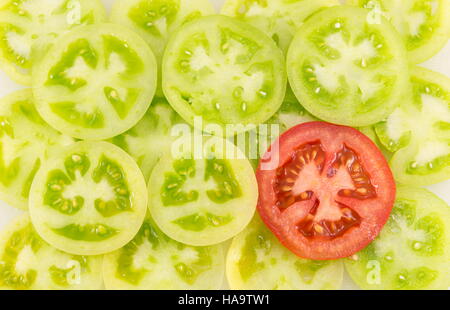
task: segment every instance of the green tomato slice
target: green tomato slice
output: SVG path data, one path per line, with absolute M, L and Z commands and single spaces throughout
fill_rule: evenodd
M 162 156 L 170 152 L 174 138 L 171 137 L 172 127 L 185 122 L 172 108 L 164 98 L 155 98 L 152 104 L 142 119 L 133 128 L 122 134 L 113 138 L 111 142 L 120 147 L 130 154 L 135 159 L 142 171 L 146 180 L 148 180 L 154 167 Z
M 37 174 L 31 187 L 29 208 L 32 222 L 40 236 L 46 241 L 55 247 L 66 252 L 81 255 L 96 255 L 113 251 L 123 246 L 131 240 L 138 231 L 145 217 L 147 206 L 146 184 L 140 169 L 132 158 L 121 149 L 107 142 L 78 142 L 57 152 L 45 162 Z
M 196 156 L 195 150 L 187 150 L 182 154 L 166 154 L 154 168 L 149 183 L 149 206 L 151 214 L 156 223 L 163 232 L 176 241 L 195 246 L 204 246 L 216 244 L 231 238 L 245 228 L 255 212 L 258 194 L 256 179 L 252 166 L 241 151 L 233 143 L 218 137 L 204 138 L 205 156 Z M 193 137 L 184 137 L 187 139 L 180 138 L 182 143 L 190 143 Z M 228 154 L 233 154 L 233 159 L 229 159 Z M 198 140 L 194 135 L 194 142 Z M 177 139 L 176 143 L 180 143 Z
M 80 26 L 101 22 L 106 19 L 106 13 L 102 3 L 98 0 L 0 0 L 0 66 L 13 80 L 20 84 L 31 85 L 31 69 L 36 61 L 54 41 L 58 37 Z
M 287 52 L 290 44 L 297 30 L 308 17 L 324 8 L 341 4 L 338 0 L 302 0 L 298 1 L 286 0 L 226 0 L 221 10 L 221 14 L 238 18 L 251 24 L 257 28 L 262 30 L 272 38 L 283 51 Z
M 345 261 L 346 268 L 352 278 L 362 289 L 399 289 L 403 290 L 410 289 L 414 290 L 421 289 L 448 289 L 450 285 L 450 208 L 446 203 L 427 190 L 419 188 L 400 187 L 397 192 L 397 199 L 389 221 L 377 239 L 366 248 Z
M 309 18 L 300 28 L 292 42 L 287 58 L 289 80 L 294 93 L 305 108 L 315 116 L 323 120 L 335 123 L 357 127 L 367 126 L 383 120 L 397 105 L 407 89 L 408 81 L 408 68 L 405 48 L 399 35 L 386 19 L 381 18 L 379 23 L 372 23 L 368 17 L 367 10 L 349 6 L 341 6 L 323 10 Z
M 134 289 L 149 290 L 160 289 L 185 290 L 192 289 L 197 290 L 218 289 L 222 286 L 224 273 L 224 257 L 222 245 L 203 247 L 194 247 L 177 242 L 165 235 L 154 223 L 151 219 L 147 218 L 140 230 L 133 240 L 122 248 L 105 256 L 103 268 L 105 285 L 107 289 Z
M 199 17 L 214 14 L 214 8 L 209 0 L 119 0 L 114 3 L 111 14 L 111 21 L 128 27 L 141 35 L 150 46 L 159 60 L 161 60 L 168 40 L 173 31 L 187 22 L 191 21 Z
M 144 115 L 150 104 L 156 89 L 157 71 L 156 60 L 151 50 L 142 38 L 121 26 L 110 24 L 98 24 L 91 26 L 79 27 L 58 40 L 41 61 L 33 67 L 33 78 L 34 94 L 39 112 L 46 121 L 55 128 L 64 133 L 80 139 L 96 140 L 107 139 L 122 133 L 134 126 Z
M 189 123 L 200 129 L 211 132 L 207 125 L 216 124 L 223 126 L 227 124 L 235 124 L 247 125 L 235 130 L 238 132 L 248 130 L 253 125 L 262 123 L 271 117 L 281 105 L 285 93 L 286 83 L 286 77 L 283 55 L 272 40 L 259 30 L 241 21 L 226 16 L 211 16 L 199 18 L 187 24 L 175 32 L 169 41 L 163 61 L 163 90 L 169 102 L 178 113 Z M 202 117 L 204 126 L 198 125 L 194 120 L 195 116 Z M 237 134 L 233 130 L 228 130 L 225 135 Z
M 267 122 L 259 126 L 255 129 L 241 133 L 236 136 L 230 138 L 240 149 L 250 161 L 254 168 L 256 169 L 262 156 L 267 152 L 267 150 L 276 138 L 289 129 L 299 124 L 316 120 L 318 120 L 305 110 L 298 101 L 289 86 L 281 107 Z
M 318 120 L 306 110 L 297 99 L 291 89 L 292 88 L 288 88 L 286 92 L 284 100 L 282 105 L 275 115 L 268 120 L 267 124 L 275 125 L 275 124 L 280 126 L 279 130 L 281 134 L 293 127 L 302 123 Z
M 413 67 L 411 76 L 412 88 L 412 95 L 384 121 L 375 126 L 378 137 L 385 147 L 394 154 L 390 162 L 396 180 L 402 184 L 419 186 L 430 185 L 450 179 L 450 79 L 444 75 L 419 67 Z
M 102 268 L 102 257 L 98 256 L 79 256 L 65 253 L 56 249 L 41 239 L 31 224 L 28 214 L 24 214 L 19 217 L 0 233 L 0 289 L 21 290 L 43 290 L 56 289 L 60 290 L 75 289 L 101 289 L 103 285 Z
M 420 63 L 430 58 L 441 50 L 447 42 L 450 36 L 450 20 L 447 15 L 450 11 L 450 2 L 447 0 L 349 0 L 347 3 L 368 9 L 373 19 L 377 19 L 381 16 L 387 17 L 401 35 L 404 40 L 408 53 L 409 58 L 412 63 Z
M 158 65 L 161 65 L 165 47 L 170 35 L 178 28 L 187 22 L 191 21 L 202 16 L 212 15 L 215 11 L 209 0 L 119 0 L 114 3 L 110 18 L 112 22 L 128 27 L 140 35 L 154 51 L 158 61 Z M 162 95 L 162 91 L 158 86 L 158 95 Z
M 376 132 L 376 128 L 377 124 L 369 126 L 363 127 L 358 128 L 358 130 L 371 139 L 382 152 L 384 156 L 389 161 L 392 157 L 392 152 L 386 148 L 379 138 Z
M 29 192 L 33 178 L 47 156 L 52 153 L 52 149 L 57 146 L 73 144 L 73 139 L 67 136 L 61 134 L 47 125 L 37 112 L 31 90 L 25 89 L 11 94 L 0 100 L 0 198 L 12 206 L 23 209 L 27 209 Z
M 344 269 L 342 261 L 317 261 L 302 259 L 292 253 L 282 245 L 269 229 L 264 224 L 257 214 L 251 224 L 242 232 L 234 238 L 227 255 L 226 266 L 227 279 L 231 289 L 248 290 L 294 290 L 339 289 L 342 285 Z

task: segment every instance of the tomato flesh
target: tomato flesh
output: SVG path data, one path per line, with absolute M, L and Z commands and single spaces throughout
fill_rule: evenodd
M 355 152 L 345 147 L 339 152 L 328 170 L 323 169 L 326 155 L 321 145 L 315 144 L 306 144 L 295 151 L 291 161 L 278 169 L 276 182 L 274 187 L 278 195 L 277 205 L 284 210 L 297 202 L 308 201 L 314 203 L 308 214 L 297 226 L 301 233 L 306 236 L 321 236 L 336 237 L 342 235 L 351 227 L 360 224 L 361 218 L 358 213 L 339 201 L 339 196 L 353 197 L 359 199 L 368 199 L 376 196 L 374 188 L 367 174 L 362 167 Z
M 146 192 L 147 188 L 143 175 L 134 160 L 120 148 L 106 142 L 93 142 L 81 141 L 73 144 L 56 152 L 46 159 L 33 181 L 30 192 L 29 205 L 29 211 L 33 225 L 40 236 L 51 245 L 64 252 L 79 255 L 98 255 L 117 250 L 128 243 L 139 230 L 144 220 L 147 208 Z
M 79 28 L 59 38 L 42 59 L 33 68 L 33 91 L 38 111 L 46 122 L 59 131 L 76 138 L 86 140 L 97 140 L 108 139 L 124 132 L 133 127 L 143 117 L 151 102 L 156 89 L 157 79 L 157 66 L 155 56 L 144 40 L 134 33 L 121 26 L 113 24 L 97 24 Z
M 252 290 L 306 290 L 317 289 L 326 290 L 339 289 L 342 284 L 344 272 L 342 260 L 330 261 L 318 261 L 301 259 L 282 246 L 279 242 L 256 215 L 250 224 L 239 234 L 234 238 L 227 254 L 226 265 L 226 272 L 229 285 L 231 289 Z
M 381 153 L 371 140 L 355 129 L 321 122 L 309 122 L 294 127 L 282 135 L 272 146 L 264 157 L 257 172 L 260 196 L 258 206 L 259 213 L 264 221 L 285 246 L 300 257 L 319 260 L 334 259 L 350 256 L 364 247 L 376 237 L 387 220 L 393 205 L 395 194 L 395 183 L 386 161 Z M 272 162 L 272 166 L 268 170 L 266 165 Z
M 7 75 L 16 82 L 23 85 L 32 85 L 31 75 L 32 67 L 39 58 L 44 55 L 49 47 L 54 43 L 55 39 L 81 26 L 95 24 L 106 20 L 106 11 L 100 0 L 79 0 L 75 1 L 59 0 L 2 0 L 0 4 L 0 65 Z
M 209 137 L 193 136 L 197 133 L 188 136 L 187 140 L 196 139 L 203 139 L 205 145 L 213 146 L 207 152 L 206 158 L 198 158 L 194 159 L 195 153 L 188 149 L 182 156 L 172 153 L 163 156 L 153 170 L 148 183 L 149 199 L 149 209 L 152 217 L 160 229 L 169 237 L 184 244 L 195 246 L 208 246 L 220 243 L 233 237 L 243 230 L 251 220 L 255 212 L 257 201 L 257 184 L 253 168 L 250 163 L 234 144 L 227 140 L 213 136 Z M 227 154 L 236 154 L 236 158 L 226 158 Z
M 371 23 L 366 10 L 348 6 L 339 6 L 325 9 L 311 16 L 299 29 L 290 46 L 287 56 L 287 70 L 290 84 L 294 93 L 303 106 L 316 117 L 329 122 L 356 127 L 368 126 L 381 121 L 389 115 L 399 103 L 408 87 L 408 69 L 407 54 L 401 38 L 389 22 L 382 18 L 379 23 Z
M 425 186 L 435 184 L 450 179 L 450 140 L 449 136 L 450 112 L 450 79 L 446 76 L 430 70 L 416 66 L 411 68 L 411 77 L 412 91 L 410 95 L 386 120 L 374 126 L 376 134 L 385 148 L 393 154 L 390 163 L 397 182 L 404 185 Z
M 283 54 L 272 40 L 257 29 L 241 21 L 228 17 L 218 15 L 199 18 L 185 25 L 174 33 L 168 43 L 162 66 L 162 84 L 165 96 L 175 111 L 179 114 L 190 124 L 209 133 L 221 136 L 231 136 L 251 129 L 256 125 L 264 122 L 274 115 L 282 103 L 286 87 L 286 75 Z M 236 126 L 235 130 L 229 130 L 225 133 L 212 129 L 218 125 L 225 129 L 227 125 L 237 125 L 240 124 L 246 126 Z M 203 117 L 203 124 L 194 121 L 196 117 Z
M 441 50 L 448 40 L 448 32 L 450 28 L 450 21 L 447 17 L 450 9 L 450 2 L 447 0 L 349 0 L 346 4 L 355 5 L 370 10 L 369 15 L 381 14 L 389 20 L 399 33 L 404 41 L 408 52 L 409 59 L 413 64 L 421 63 L 430 58 Z
M 450 209 L 447 203 L 424 188 L 399 186 L 397 190 L 396 200 L 389 220 L 376 240 L 355 255 L 345 261 L 345 265 L 349 275 L 357 285 L 363 289 L 374 290 L 444 290 L 450 287 L 450 245 L 448 241 L 450 237 Z

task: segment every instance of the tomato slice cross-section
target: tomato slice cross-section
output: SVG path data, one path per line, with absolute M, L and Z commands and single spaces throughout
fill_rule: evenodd
M 106 20 L 106 11 L 100 0 L 0 0 L 0 67 L 16 82 L 25 85 L 31 85 L 31 75 L 32 67 L 54 42 L 56 38 L 81 26 L 94 24 Z
M 178 124 L 184 123 L 184 121 L 171 107 L 165 98 L 155 98 L 144 116 L 133 128 L 122 134 L 111 139 L 112 143 L 120 147 L 133 157 L 141 169 L 146 180 L 148 180 L 154 167 L 162 156 L 170 151 L 172 144 L 176 138 L 171 136 L 172 127 Z
M 321 122 L 309 122 L 294 127 L 283 134 L 274 143 L 263 158 L 257 171 L 259 194 L 258 210 L 263 220 L 285 246 L 300 257 L 318 260 L 336 259 L 349 256 L 366 246 L 376 237 L 387 220 L 395 199 L 395 182 L 387 163 L 382 154 L 372 141 L 355 129 Z
M 37 108 L 42 117 L 54 128 L 66 134 L 79 139 L 90 140 L 99 140 L 106 139 L 119 135 L 134 126 L 144 115 L 150 105 L 156 89 L 157 79 L 157 66 L 155 56 L 145 41 L 136 34 L 124 27 L 113 24 L 99 24 L 81 27 L 59 38 L 42 59 L 33 68 L 33 92 L 36 99 Z
M 107 142 L 77 142 L 68 147 L 62 149 L 45 161 L 34 179 L 30 192 L 29 207 L 32 222 L 39 235 L 47 242 L 53 246 L 65 252 L 80 255 L 98 255 L 111 252 L 120 248 L 129 242 L 139 230 L 144 220 L 147 208 L 146 184 L 143 175 L 135 162 L 129 155 L 119 148 Z
M 386 17 L 394 26 L 401 35 L 408 51 L 409 60 L 413 63 L 421 63 L 435 55 L 445 45 L 448 40 L 450 32 L 450 19 L 447 17 L 450 10 L 450 1 L 446 0 L 348 0 L 348 4 L 355 5 L 369 10 L 369 16 L 375 20 L 380 16 Z
M 161 66 L 162 60 L 167 42 L 174 31 L 185 24 L 200 17 L 214 14 L 214 9 L 210 0 L 122 0 L 120 1 L 115 1 L 111 13 L 110 19 L 114 23 L 125 26 L 140 35 L 152 49 L 157 59 L 159 68 Z M 160 82 L 158 83 L 157 96 L 163 96 Z M 161 81 L 161 73 L 159 69 L 159 81 Z
M 407 290 L 420 290 L 424 289 L 431 290 L 444 290 L 450 287 L 450 245 L 449 241 L 450 233 L 450 209 L 447 203 L 427 190 L 422 188 L 399 186 L 397 192 L 395 204 L 388 222 L 374 242 L 350 258 L 345 260 L 345 266 L 350 276 L 358 286 L 364 289 Z
M 255 212 L 257 200 L 257 183 L 253 168 L 242 152 L 233 144 L 227 140 L 217 137 L 188 136 L 177 141 L 183 143 L 186 150 L 185 154 L 173 152 L 165 154 L 154 168 L 148 183 L 150 214 L 160 229 L 169 237 L 184 244 L 195 246 L 209 246 L 223 242 L 233 237 L 243 230 L 251 220 Z M 200 141 L 196 139 L 203 139 L 205 156 L 196 157 L 196 151 L 189 145 L 190 141 Z
M 52 153 L 54 148 L 72 144 L 74 141 L 71 137 L 61 134 L 52 128 L 41 118 L 36 109 L 31 89 L 24 89 L 10 94 L 0 100 L 0 198 L 10 205 L 22 209 L 27 209 L 28 205 L 28 198 L 31 184 L 35 175 L 40 168 L 44 160 Z
M 407 53 L 401 38 L 394 28 L 385 18 L 374 24 L 368 17 L 368 12 L 364 9 L 347 6 L 340 6 L 325 9 L 311 16 L 299 29 L 290 46 L 287 56 L 287 68 L 290 85 L 298 99 L 309 112 L 318 118 L 330 122 L 355 127 L 369 126 L 383 120 L 398 104 L 408 90 L 408 68 Z
M 450 179 L 450 79 L 446 76 L 421 67 L 411 67 L 411 80 L 412 90 L 409 97 L 384 121 L 374 126 L 377 135 L 380 141 L 386 149 L 393 153 L 390 165 L 397 181 L 404 185 L 426 186 Z
M 219 289 L 223 283 L 224 269 L 224 256 L 222 244 L 204 247 L 195 247 L 177 242 L 167 236 L 159 229 L 149 215 L 138 233 L 129 243 L 122 248 L 104 256 L 103 272 L 106 289 L 129 289 L 154 290 L 171 289 L 175 290 L 188 289 Z
M 282 103 L 285 92 L 287 79 L 283 54 L 273 41 L 262 32 L 246 23 L 230 17 L 217 15 L 198 18 L 175 31 L 168 43 L 162 66 L 162 85 L 165 96 L 171 105 L 188 123 L 215 135 L 229 136 L 248 130 L 257 125 L 266 121 L 275 114 Z M 235 130 L 228 130 L 226 134 L 219 134 L 213 127 L 239 124 L 244 126 Z M 203 124 L 198 124 L 194 120 L 198 117 L 203 117 Z
M 344 271 L 342 260 L 330 261 L 318 261 L 299 258 L 284 247 L 280 243 L 265 225 L 261 221 L 257 214 L 252 222 L 239 234 L 233 240 L 227 254 L 226 267 L 227 278 L 231 289 L 266 290 L 300 290 L 321 289 L 326 290 L 339 289 L 342 283 Z
M 310 16 L 324 8 L 339 5 L 339 0 L 292 1 L 280 0 L 227 0 L 221 10 L 221 14 L 234 17 L 249 23 L 262 30 L 272 38 L 283 51 L 287 50 L 296 31 L 304 22 Z
M 0 233 L 0 290 L 46 290 L 50 289 L 67 290 L 76 290 L 101 289 L 103 285 L 102 270 L 102 256 L 86 256 L 74 255 L 60 251 L 46 243 L 37 233 L 33 227 L 28 214 L 23 214 L 16 219 L 3 230 Z

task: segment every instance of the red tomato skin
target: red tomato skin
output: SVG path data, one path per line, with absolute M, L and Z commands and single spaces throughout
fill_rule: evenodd
M 351 256 L 364 248 L 377 237 L 388 220 L 395 201 L 396 187 L 395 180 L 387 162 L 380 150 L 369 138 L 354 128 L 317 121 L 300 124 L 283 133 L 271 146 L 261 161 L 256 172 L 259 190 L 259 197 L 257 209 L 263 221 L 285 247 L 301 258 L 317 260 L 333 260 Z M 298 146 L 319 140 L 326 152 L 328 161 L 341 148 L 344 142 L 346 146 L 356 151 L 359 160 L 370 175 L 370 180 L 376 189 L 377 197 L 361 200 L 359 206 L 355 206 L 355 199 L 342 197 L 342 201 L 356 208 L 363 218 L 359 226 L 350 228 L 344 235 L 333 239 L 316 237 L 308 238 L 298 232 L 294 225 L 290 225 L 280 216 L 281 212 L 275 204 L 276 196 L 273 185 L 276 175 L 276 168 L 280 167 L 290 159 L 292 150 Z M 278 163 L 267 170 L 267 162 L 272 150 L 276 148 L 277 142 L 280 152 L 273 152 L 278 155 Z

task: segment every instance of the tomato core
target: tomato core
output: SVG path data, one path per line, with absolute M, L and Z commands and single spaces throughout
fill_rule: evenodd
M 360 199 L 372 198 L 376 196 L 375 190 L 367 174 L 362 167 L 358 157 L 355 152 L 345 146 L 336 156 L 331 165 L 325 170 L 325 153 L 320 143 L 309 143 L 299 147 L 293 154 L 291 160 L 277 169 L 277 177 L 273 187 L 277 195 L 277 205 L 281 211 L 290 207 L 300 201 L 312 201 L 306 207 L 310 209 L 308 215 L 297 224 L 297 229 L 306 237 L 322 236 L 332 238 L 343 235 L 349 228 L 360 224 L 360 215 L 349 206 L 338 201 L 338 196 L 349 196 Z

